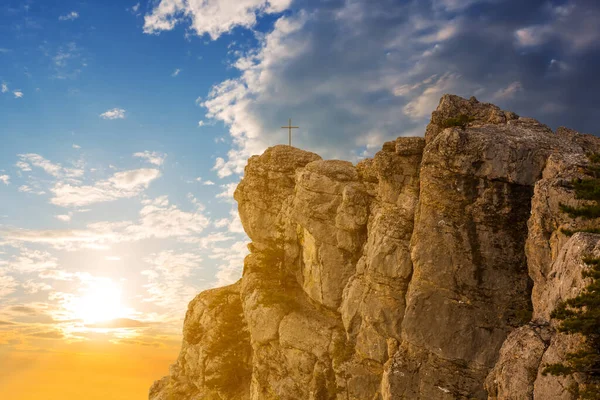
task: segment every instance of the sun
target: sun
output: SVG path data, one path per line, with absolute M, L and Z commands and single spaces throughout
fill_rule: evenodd
M 90 282 L 81 297 L 74 299 L 72 310 L 75 318 L 82 320 L 87 324 L 94 324 L 113 320 L 125 316 L 126 310 L 121 303 L 122 291 L 120 287 L 110 280 L 97 280 L 99 281 Z

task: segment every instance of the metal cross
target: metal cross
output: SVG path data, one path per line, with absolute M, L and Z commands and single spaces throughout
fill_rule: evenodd
M 289 144 L 291 147 L 292 139 L 292 129 L 298 129 L 300 128 L 296 126 L 292 126 L 292 121 L 290 117 L 289 121 L 289 125 L 287 126 L 282 127 L 282 129 L 289 129 Z

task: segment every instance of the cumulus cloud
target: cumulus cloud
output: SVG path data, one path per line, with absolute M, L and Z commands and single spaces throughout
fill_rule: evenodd
M 138 169 L 118 172 L 108 179 L 97 182 L 93 185 L 73 185 L 69 183 L 58 182 L 51 190 L 54 195 L 50 203 L 63 207 L 79 207 L 96 203 L 112 201 L 122 198 L 130 198 L 139 194 L 144 190 L 149 187 L 150 183 L 160 177 L 161 173 L 156 169 Z
M 2 93 L 6 93 L 10 90 L 9 89 L 6 83 L 2 83 L 1 86 L 0 92 L 1 91 Z
M 117 119 L 124 119 L 125 117 L 126 110 L 119 108 L 114 108 L 109 110 L 108 110 L 100 115 L 101 118 L 106 119 L 112 120 Z
M 258 47 L 245 53 L 236 52 L 232 64 L 240 74 L 217 84 L 199 102 L 206 110 L 206 121 L 223 123 L 228 127 L 232 145 L 229 151 L 216 157 L 214 169 L 220 178 L 242 173 L 248 157 L 260 153 L 269 146 L 286 142 L 287 134 L 278 128 L 291 116 L 301 128 L 295 134 L 293 143 L 298 147 L 315 152 L 327 158 L 357 159 L 374 151 L 385 141 L 404 135 L 422 135 L 428 119 L 443 94 L 448 92 L 467 97 L 474 96 L 483 101 L 497 101 L 502 107 L 542 120 L 550 125 L 567 124 L 583 131 L 597 132 L 597 124 L 591 119 L 598 101 L 590 94 L 600 89 L 594 70 L 600 67 L 598 48 L 600 27 L 592 21 L 600 14 L 600 5 L 591 1 L 568 2 L 560 10 L 541 0 L 528 2 L 487 0 L 462 2 L 453 0 L 396 2 L 390 0 L 321 2 L 306 2 L 306 10 L 279 17 L 271 31 L 259 36 Z M 475 14 L 471 7 L 477 3 L 486 3 Z M 500 17 L 507 9 L 516 10 L 508 16 Z M 561 109 L 560 114 L 547 112 Z
M 17 90 L 13 91 L 13 94 L 15 98 L 21 98 L 25 95 L 24 94 L 21 90 Z
M 10 182 L 10 176 L 8 175 L 0 175 L 0 182 L 1 182 L 6 185 L 8 185 Z
M 191 21 L 191 29 L 199 36 L 207 34 L 214 40 L 223 34 L 238 26 L 248 28 L 253 27 L 257 21 L 257 14 L 271 14 L 283 12 L 290 6 L 292 0 L 161 0 L 144 19 L 144 32 L 151 34 L 171 30 L 179 23 L 185 21 Z
M 155 165 L 160 166 L 164 163 L 166 156 L 166 155 L 161 153 L 155 152 L 146 151 L 142 152 L 138 152 L 133 154 L 134 157 L 141 158 L 146 160 L 150 163 Z
M 65 15 L 59 16 L 58 20 L 59 19 L 61 21 L 71 21 L 76 19 L 79 18 L 79 13 L 75 11 L 71 11 L 71 12 Z

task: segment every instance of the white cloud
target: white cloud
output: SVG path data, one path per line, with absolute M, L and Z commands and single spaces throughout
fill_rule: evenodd
M 531 26 L 524 28 L 518 29 L 515 33 L 515 37 L 519 46 L 527 47 L 540 45 L 545 42 L 548 36 L 551 32 L 549 26 Z
M 524 27 L 516 30 L 514 34 L 518 46 L 527 48 L 549 44 L 556 50 L 560 45 L 568 52 L 578 52 L 587 50 L 598 45 L 600 38 L 600 31 L 597 24 L 600 13 L 596 8 L 577 7 L 574 2 L 568 2 L 562 5 L 553 7 L 549 2 L 546 6 L 546 12 L 549 13 L 549 17 L 544 23 Z
M 59 16 L 58 20 L 59 19 L 61 21 L 71 21 L 76 19 L 79 18 L 79 13 L 75 11 L 71 11 L 71 12 L 65 15 Z
M 404 113 L 414 119 L 422 119 L 428 117 L 437 106 L 440 98 L 444 93 L 452 93 L 459 85 L 460 76 L 456 74 L 447 73 L 438 78 L 434 77 L 428 78 L 421 87 L 426 87 L 420 92 L 422 93 L 415 94 L 408 104 L 403 109 Z
M 0 269 L 0 298 L 5 297 L 15 292 L 18 285 L 17 281 L 11 276 L 4 275 Z
M 55 216 L 56 218 L 57 219 L 64 222 L 70 222 L 71 220 L 71 215 L 65 214 L 61 214 L 63 215 L 57 215 Z
M 350 17 L 331 20 L 331 12 L 299 13 L 292 17 L 281 17 L 276 21 L 273 31 L 261 37 L 259 48 L 240 56 L 233 64 L 240 72 L 240 77 L 226 80 L 214 86 L 201 104 L 206 110 L 206 118 L 224 123 L 229 129 L 233 144 L 226 156 L 217 157 L 213 168 L 220 178 L 242 173 L 249 157 L 263 152 L 267 147 L 287 142 L 287 133 L 279 128 L 288 121 L 281 115 L 301 115 L 303 119 L 292 121 L 300 126 L 293 139 L 296 146 L 319 154 L 326 158 L 353 158 L 353 152 L 368 144 L 374 136 L 389 141 L 401 134 L 400 126 L 406 133 L 415 127 L 415 122 L 398 112 L 405 104 L 406 100 L 394 95 L 394 89 L 413 80 L 418 72 L 403 68 L 401 59 L 385 58 L 382 48 L 400 52 L 405 47 L 424 44 L 417 39 L 398 41 L 397 37 L 404 37 L 415 29 L 411 26 L 391 29 L 386 37 L 378 37 L 382 47 L 372 46 L 373 39 L 369 37 L 373 28 L 364 21 L 365 15 L 372 15 L 369 4 L 363 4 L 359 9 L 346 12 Z M 316 23 L 319 27 L 329 39 L 310 34 L 309 29 L 315 29 Z M 336 74 L 322 74 L 322 69 L 335 70 Z M 385 60 L 364 64 L 364 59 Z M 358 52 L 365 55 L 360 58 L 350 56 Z M 363 43 L 359 51 L 356 47 L 357 43 Z M 336 121 L 335 127 L 330 124 L 332 120 Z M 321 54 L 329 54 L 326 60 Z M 344 32 L 338 35 L 330 32 Z M 349 2 L 344 7 L 351 8 Z
M 77 186 L 62 182 L 59 182 L 50 190 L 55 194 L 50 203 L 64 207 L 79 207 L 95 203 L 113 201 L 122 198 L 130 198 L 136 196 L 149 186 L 152 181 L 160 177 L 160 171 L 155 169 L 139 169 L 114 173 L 112 177 L 106 180 L 100 181 L 93 185 L 85 185 Z
M 290 5 L 292 0 L 161 0 L 154 8 L 151 13 L 145 16 L 144 32 L 149 34 L 172 30 L 181 21 L 191 21 L 191 29 L 199 36 L 207 34 L 214 40 L 223 34 L 239 26 L 247 28 L 253 27 L 257 21 L 257 14 L 270 14 L 284 12 Z
M 54 269 L 58 266 L 56 258 L 46 251 L 32 250 L 26 248 L 22 248 L 20 254 L 11 258 L 7 265 L 7 268 L 17 273 L 24 274 Z
M 109 110 L 108 110 L 100 115 L 101 118 L 106 119 L 112 120 L 117 119 L 124 119 L 125 117 L 126 110 L 118 108 L 114 108 Z
M 52 289 L 53 288 L 49 285 L 45 283 L 41 282 L 36 282 L 32 280 L 29 280 L 21 284 L 26 294 L 35 294 L 41 291 L 47 291 Z
M 223 191 L 217 194 L 215 198 L 219 198 L 223 199 L 228 202 L 233 202 L 233 195 L 238 185 L 238 182 L 234 182 L 224 185 L 220 185 L 223 190 Z
M 8 185 L 10 182 L 10 176 L 8 175 L 0 175 L 0 182 L 5 183 L 3 184 Z
M 2 83 L 1 86 L 1 91 L 2 93 L 6 93 L 10 90 L 9 89 L 6 83 Z
M 189 212 L 181 210 L 176 205 L 170 205 L 166 195 L 147 202 L 141 210 L 137 221 L 105 222 L 97 222 L 87 225 L 86 229 L 48 230 L 31 230 L 17 229 L 0 231 L 0 236 L 10 243 L 30 243 L 45 244 L 58 249 L 74 250 L 79 248 L 106 249 L 110 244 L 138 241 L 153 238 L 165 239 L 171 237 L 186 240 L 200 233 L 212 223 L 203 213 L 203 208 L 196 205 L 195 210 Z
M 171 75 L 172 77 L 176 77 L 180 74 L 181 70 L 182 69 L 177 68 Z
M 24 95 L 22 91 L 20 90 L 17 90 L 13 91 L 13 94 L 15 98 L 22 98 Z
M 73 179 L 82 177 L 84 173 L 84 170 L 80 168 L 65 168 L 60 164 L 49 161 L 39 154 L 31 153 L 21 154 L 17 155 L 20 159 L 16 164 L 16 166 L 25 172 L 31 171 L 31 167 L 35 167 L 40 168 L 50 175 L 57 178 L 69 178 Z
M 207 180 L 205 181 L 201 184 L 208 186 L 215 185 L 215 183 L 214 182 L 210 180 Z
M 202 258 L 199 255 L 191 253 L 176 253 L 173 251 L 164 251 L 147 257 L 144 261 L 150 265 L 150 268 L 142 271 L 142 275 L 147 277 L 148 283 L 144 285 L 148 293 L 144 301 L 150 302 L 169 310 L 178 311 L 185 308 L 190 299 L 197 294 L 198 288 L 189 284 L 192 271 L 201 267 Z
M 237 281 L 241 276 L 245 257 L 249 253 L 246 241 L 237 241 L 233 245 L 219 248 L 219 247 L 213 249 L 213 253 L 209 258 L 221 261 L 218 267 L 216 286 L 222 286 L 231 284 Z
M 230 218 L 225 218 L 215 221 L 214 225 L 218 228 L 226 228 L 229 233 L 245 233 L 239 214 L 234 208 L 230 212 Z
M 201 119 L 198 123 L 198 126 L 201 127 L 205 126 L 207 124 L 202 120 Z
M 155 152 L 145 151 L 143 152 L 138 152 L 133 154 L 134 157 L 145 159 L 150 163 L 159 166 L 163 164 L 167 155 L 161 153 Z
M 81 146 L 77 145 L 78 144 L 73 144 L 72 147 L 74 149 L 81 149 Z
M 520 81 L 513 82 L 505 88 L 498 90 L 494 95 L 494 99 L 499 100 L 509 99 L 514 98 L 516 94 L 524 90 L 523 86 Z
M 133 6 L 132 7 L 131 9 L 133 13 L 137 13 L 140 7 L 140 3 L 139 2 L 137 3 Z

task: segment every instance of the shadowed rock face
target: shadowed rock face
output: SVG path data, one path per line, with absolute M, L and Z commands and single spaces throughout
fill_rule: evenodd
M 543 363 L 554 362 L 581 343 L 579 339 L 555 334 L 548 316 L 559 301 L 575 296 L 582 287 L 580 255 L 597 251 L 600 236 L 580 233 L 569 240 L 559 228 L 578 229 L 592 222 L 574 221 L 559 211 L 559 203 L 578 204 L 572 192 L 564 183 L 580 175 L 588 153 L 600 150 L 600 139 L 562 128 L 555 133 L 543 124 L 477 101 L 445 94 L 427 127 L 425 138 L 401 138 L 384 144 L 375 157 L 357 163 L 321 159 L 318 155 L 287 146 L 276 146 L 250 159 L 235 195 L 244 228 L 252 241 L 241 281 L 234 285 L 202 293 L 188 306 L 181 355 L 168 376 L 155 383 L 150 392 L 150 400 L 241 399 L 389 400 L 394 399 L 569 399 L 564 380 L 540 375 Z

